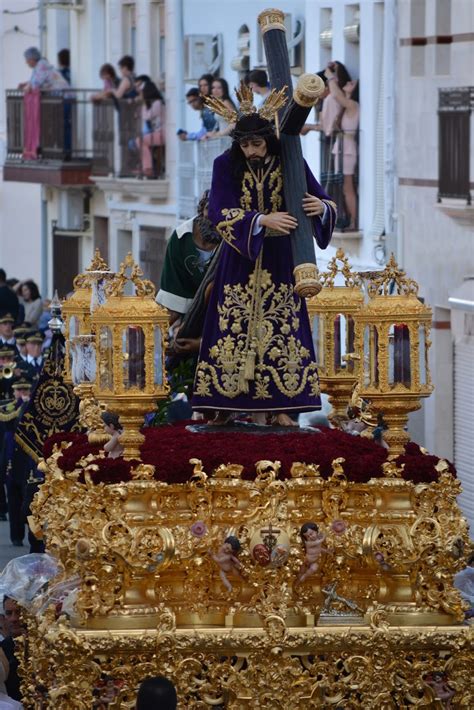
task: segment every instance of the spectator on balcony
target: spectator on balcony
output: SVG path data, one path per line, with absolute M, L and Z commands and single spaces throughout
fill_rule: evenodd
M 155 84 L 150 80 L 141 83 L 140 96 L 143 101 L 141 110 L 142 128 L 142 136 L 135 140 L 141 154 L 142 172 L 145 177 L 154 177 L 153 158 L 152 152 L 154 147 L 162 147 L 165 143 L 165 108 L 163 96 Z M 160 174 L 162 170 L 161 160 L 156 173 Z
M 202 96 L 209 96 L 211 95 L 213 80 L 214 82 L 214 75 L 207 73 L 209 74 L 203 74 L 198 81 L 198 85 L 199 91 Z
M 220 99 L 230 110 L 236 110 L 236 106 L 230 96 L 228 82 L 222 78 L 217 78 L 213 80 L 212 87 L 212 97 Z M 217 116 L 218 126 L 218 130 L 214 132 L 206 134 L 205 139 L 211 139 L 229 136 L 234 127 L 235 123 L 228 123 L 223 117 Z
M 111 89 L 107 92 L 107 96 L 114 96 L 117 100 L 124 99 L 134 99 L 139 95 L 135 86 L 135 80 L 134 69 L 135 63 L 133 57 L 126 55 L 119 60 L 118 65 L 121 76 L 120 82 L 117 88 Z
M 59 72 L 69 85 L 71 85 L 70 60 L 70 50 L 66 48 L 59 51 L 57 55 L 58 69 Z
M 57 91 L 67 88 L 68 84 L 59 71 L 52 66 L 46 59 L 41 57 L 40 51 L 35 47 L 31 47 L 24 52 L 24 56 L 27 64 L 32 70 L 30 80 L 19 85 L 19 89 L 28 92 L 37 89 L 43 91 Z
M 343 193 L 346 206 L 350 221 L 347 230 L 355 230 L 357 223 L 357 203 L 355 183 L 355 173 L 358 153 L 356 140 L 359 121 L 359 82 L 350 80 L 344 83 L 342 90 L 337 80 L 335 72 L 328 66 L 326 70 L 331 96 L 335 99 L 341 108 L 340 130 L 332 151 L 336 158 L 336 172 L 341 172 L 340 157 L 342 153 Z
M 218 123 L 214 114 L 209 108 L 205 106 L 203 99 L 198 88 L 191 88 L 186 94 L 186 99 L 188 106 L 195 110 L 200 112 L 202 123 L 201 127 L 198 131 L 192 132 L 188 132 L 182 129 L 178 130 L 178 136 L 181 141 L 193 140 L 202 140 L 208 134 L 218 130 Z
M 119 84 L 119 80 L 115 70 L 112 64 L 106 63 L 101 66 L 99 72 L 99 76 L 103 83 L 102 91 L 95 93 L 91 96 L 91 101 L 97 102 L 105 99 L 110 96 L 110 92 L 116 89 Z
M 248 86 L 254 91 L 254 103 L 257 109 L 262 106 L 270 92 L 270 88 L 266 71 L 262 69 L 254 69 L 248 74 L 247 81 Z
M 339 130 L 339 121 L 342 111 L 342 107 L 333 93 L 330 90 L 324 99 L 319 119 L 320 130 L 328 137 L 332 137 L 334 133 Z M 328 74 L 328 69 L 331 74 L 331 81 L 342 90 L 347 83 L 351 80 L 350 74 L 342 63 L 335 61 L 331 61 L 324 73 L 329 85 Z
M 37 284 L 32 280 L 28 280 L 17 284 L 16 289 L 20 297 L 20 301 L 23 305 L 25 310 L 25 321 L 29 323 L 33 329 L 38 328 L 38 322 L 43 312 L 43 303 Z

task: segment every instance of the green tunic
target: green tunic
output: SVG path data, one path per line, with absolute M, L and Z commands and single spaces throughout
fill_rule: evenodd
M 193 218 L 179 226 L 172 234 L 169 240 L 164 262 L 159 291 L 156 297 L 157 302 L 170 310 L 183 314 L 189 310 L 195 294 L 203 278 L 212 253 L 197 248 L 194 242 L 192 233 L 193 225 Z

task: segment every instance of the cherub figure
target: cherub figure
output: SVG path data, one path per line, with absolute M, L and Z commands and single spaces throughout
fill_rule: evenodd
M 104 452 L 108 453 L 108 458 L 117 458 L 123 455 L 123 448 L 119 441 L 119 438 L 123 432 L 118 415 L 108 412 L 103 412 L 101 416 L 104 426 L 105 432 L 110 435 L 110 439 L 104 446 Z
M 220 569 L 220 576 L 223 583 L 227 590 L 231 592 L 233 588 L 227 576 L 228 573 L 233 572 L 242 577 L 240 570 L 244 568 L 237 557 L 241 548 L 241 544 L 237 537 L 231 535 L 226 538 L 223 544 L 219 549 L 217 554 L 210 552 L 212 558 L 218 565 Z
M 447 674 L 443 672 L 433 672 L 426 677 L 425 681 L 433 690 L 436 696 L 436 699 L 440 701 L 442 706 L 446 710 L 451 710 L 452 706 L 452 699 L 456 693 L 449 685 L 447 681 Z
M 325 535 L 321 532 L 316 524 L 312 522 L 306 522 L 301 528 L 300 535 L 305 546 L 305 558 L 300 570 L 298 577 L 298 582 L 302 583 L 310 576 L 316 573 L 319 568 L 319 559 L 323 551 L 326 552 L 329 550 L 321 546 L 325 539 Z

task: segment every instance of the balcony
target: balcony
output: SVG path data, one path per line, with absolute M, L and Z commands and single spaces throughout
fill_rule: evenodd
M 166 188 L 164 147 L 153 146 L 149 149 L 152 167 L 145 182 L 142 162 L 142 134 L 141 105 L 138 101 L 110 100 L 92 101 L 93 89 L 68 89 L 64 92 L 41 92 L 24 96 L 23 91 L 11 90 L 6 91 L 7 123 L 7 154 L 4 166 L 4 181 L 29 182 L 53 186 L 89 186 L 95 179 L 122 180 L 143 185 L 151 179 L 155 187 L 158 180 Z M 161 197 L 166 197 L 167 188 L 159 191 Z
M 337 220 L 333 238 L 348 240 L 361 240 L 362 235 L 358 228 L 359 200 L 358 190 L 359 178 L 358 170 L 359 166 L 358 153 L 359 139 L 357 130 L 348 134 L 342 131 L 334 131 L 329 137 L 320 132 L 320 183 L 326 192 L 337 205 Z M 344 174 L 353 169 L 353 174 Z M 355 221 L 355 226 L 351 225 L 351 221 Z M 351 209 L 354 214 L 351 218 Z
M 212 170 L 214 160 L 230 147 L 232 141 L 228 136 L 212 140 L 202 141 L 184 141 L 179 143 L 179 164 L 178 169 L 179 191 L 178 217 L 185 219 L 193 217 L 196 213 L 197 204 L 203 192 L 211 187 Z

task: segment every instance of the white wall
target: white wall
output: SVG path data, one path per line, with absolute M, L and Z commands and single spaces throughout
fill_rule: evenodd
M 398 233 L 399 259 L 408 275 L 420 284 L 420 294 L 434 310 L 434 327 L 431 363 L 435 392 L 425 403 L 424 444 L 430 451 L 449 458 L 453 457 L 453 420 L 452 403 L 453 371 L 451 334 L 449 330 L 437 330 L 449 323 L 448 297 L 462 282 L 464 276 L 474 273 L 474 261 L 473 228 L 467 224 L 467 209 L 463 209 L 462 201 L 443 201 L 444 205 L 454 202 L 458 213 L 465 221 L 447 215 L 437 201 L 438 157 L 438 92 L 440 88 L 473 86 L 474 42 L 460 41 L 449 45 L 451 53 L 450 74 L 440 76 L 436 72 L 436 54 L 438 45 L 432 44 L 416 49 L 424 53 L 417 56 L 424 61 L 424 70 L 420 76 L 411 75 L 411 46 L 399 46 L 397 68 L 398 102 L 398 178 L 401 183 L 414 179 L 429 183 L 414 185 L 398 184 L 399 229 Z M 469 0 L 452 0 L 451 27 L 446 33 L 462 34 L 474 32 L 474 4 Z M 400 38 L 411 37 L 410 14 L 411 2 L 399 3 Z M 436 30 L 435 3 L 426 2 L 425 35 L 430 37 L 441 33 Z M 471 142 L 474 135 L 474 120 L 471 120 Z M 473 165 L 471 161 L 471 183 L 474 176 Z
M 40 286 L 41 274 L 41 249 L 40 232 L 41 218 L 40 189 L 39 185 L 3 182 L 3 170 L 0 168 L 0 266 L 5 269 L 8 277 L 33 278 Z M 16 88 L 19 83 L 29 78 L 30 71 L 23 59 L 23 52 L 27 47 L 39 44 L 38 31 L 38 15 L 36 11 L 23 14 L 10 14 L 6 11 L 17 12 L 28 9 L 35 5 L 27 0 L 0 0 L 0 164 L 3 165 L 6 143 L 5 89 Z

